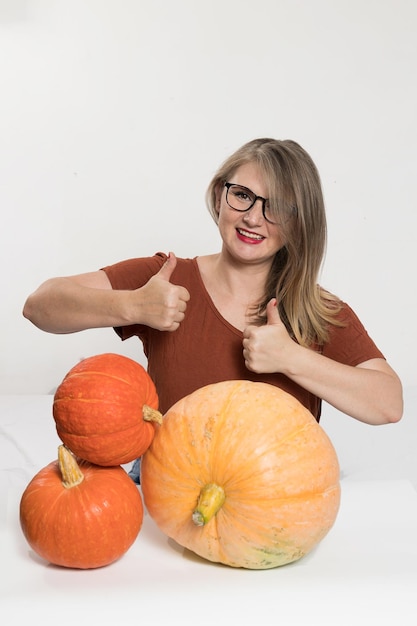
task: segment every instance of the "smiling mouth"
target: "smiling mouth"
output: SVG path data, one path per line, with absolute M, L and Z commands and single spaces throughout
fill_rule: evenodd
M 255 240 L 256 241 L 260 241 L 264 239 L 266 238 L 258 234 L 251 232 L 245 230 L 240 228 L 236 228 L 237 232 L 243 237 Z

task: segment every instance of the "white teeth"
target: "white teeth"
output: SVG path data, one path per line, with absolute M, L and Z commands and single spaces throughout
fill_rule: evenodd
M 256 233 L 251 233 L 247 231 L 241 229 L 237 229 L 239 233 L 246 237 L 259 240 L 263 239 L 264 237 L 260 235 L 254 234 Z

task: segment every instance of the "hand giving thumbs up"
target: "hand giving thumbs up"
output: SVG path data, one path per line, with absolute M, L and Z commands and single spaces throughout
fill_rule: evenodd
M 288 358 L 290 350 L 296 345 L 289 335 L 279 315 L 276 299 L 274 298 L 269 301 L 266 309 L 267 319 L 267 323 L 262 326 L 249 326 L 244 330 L 243 339 L 243 355 L 246 367 L 250 370 L 257 373 L 269 373 L 284 372 L 288 365 Z
M 170 282 L 172 274 L 177 264 L 177 260 L 174 253 L 170 252 L 166 261 L 157 274 L 156 274 L 141 288 L 137 290 L 141 296 L 140 308 L 141 308 L 139 317 L 142 323 L 158 330 L 165 331 L 175 331 L 184 319 L 187 303 L 190 298 L 190 294 L 186 288 L 179 285 L 175 285 Z

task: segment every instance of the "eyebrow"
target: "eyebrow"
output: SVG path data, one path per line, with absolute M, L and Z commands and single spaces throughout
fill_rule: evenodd
M 265 202 L 269 202 L 269 198 L 266 198 L 262 196 L 258 196 L 252 189 L 244 185 L 237 183 L 229 182 L 229 184 L 235 186 L 239 187 L 248 191 L 252 194 L 258 199 L 264 200 Z

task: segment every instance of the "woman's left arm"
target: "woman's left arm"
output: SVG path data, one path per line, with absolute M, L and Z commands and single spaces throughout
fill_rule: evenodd
M 290 362 L 287 372 L 283 372 L 298 384 L 305 388 L 341 411 L 363 422 L 376 425 L 396 422 L 401 419 L 403 410 L 402 385 L 397 375 L 387 362 L 381 358 L 368 360 L 354 367 L 342 364 L 311 350 L 295 345 L 299 349 Z
M 395 372 L 383 358 L 376 358 L 365 361 L 356 366 L 345 365 L 308 348 L 301 346 L 292 340 L 280 319 L 276 307 L 269 307 L 268 324 L 261 327 L 250 326 L 244 331 L 243 352 L 246 366 L 249 370 L 259 373 L 281 372 L 302 387 L 346 414 L 368 424 L 385 424 L 400 421 L 403 411 L 403 398 L 401 381 Z

